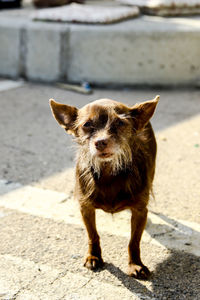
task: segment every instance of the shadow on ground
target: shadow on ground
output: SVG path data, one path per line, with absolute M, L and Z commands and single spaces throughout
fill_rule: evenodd
M 158 264 L 152 275 L 150 280 L 152 292 L 147 288 L 139 281 L 128 278 L 126 274 L 113 264 L 106 264 L 105 267 L 113 276 L 117 277 L 120 282 L 129 290 L 134 293 L 138 293 L 141 294 L 141 299 L 155 299 L 194 299 L 198 299 L 200 291 L 199 283 L 200 273 L 200 259 L 196 256 L 179 251 L 171 251 L 171 252 L 168 258 L 162 262 Z

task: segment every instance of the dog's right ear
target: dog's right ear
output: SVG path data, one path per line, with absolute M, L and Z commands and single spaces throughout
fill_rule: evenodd
M 54 116 L 57 121 L 60 125 L 62 127 L 70 134 L 76 135 L 75 128 L 75 123 L 78 113 L 78 109 L 75 107 L 59 103 L 55 101 L 53 100 L 55 99 L 50 99 L 49 101 L 53 116 Z

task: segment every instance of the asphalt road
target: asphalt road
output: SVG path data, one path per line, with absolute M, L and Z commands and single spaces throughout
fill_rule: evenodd
M 200 90 L 165 90 L 153 89 L 95 90 L 92 95 L 83 95 L 46 85 L 22 83 L 17 86 L 15 82 L 7 82 L 0 80 L 0 134 L 1 138 L 0 155 L 0 221 L 1 225 L 0 248 L 0 299 L 34 300 L 41 299 L 55 300 L 66 299 L 85 300 L 110 299 L 199 299 L 200 291 L 200 183 Z M 154 98 L 158 93 L 161 97 L 157 110 L 152 120 L 158 143 L 158 150 L 156 176 L 154 182 L 155 200 L 151 200 L 149 207 L 149 219 L 142 241 L 142 258 L 153 273 L 149 281 L 139 281 L 126 276 L 127 259 L 127 248 L 129 236 L 129 212 L 124 212 L 113 217 L 100 211 L 97 217 L 97 226 L 100 233 L 104 259 L 106 263 L 102 271 L 93 273 L 82 266 L 87 249 L 87 239 L 78 210 L 78 206 L 72 198 L 74 162 L 76 148 L 71 138 L 57 124 L 51 115 L 48 99 L 53 98 L 58 101 L 80 107 L 90 101 L 106 97 L 130 104 Z

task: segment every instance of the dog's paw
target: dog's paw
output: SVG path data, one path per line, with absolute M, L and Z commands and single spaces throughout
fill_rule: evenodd
M 140 279 L 145 280 L 149 278 L 150 277 L 150 273 L 149 269 L 145 266 L 138 265 L 131 263 L 130 265 L 129 263 L 128 270 L 128 275 L 137 279 Z
M 88 256 L 86 259 L 85 264 L 84 262 L 84 266 L 91 270 L 95 270 L 103 266 L 103 262 L 102 258 L 99 258 L 95 256 Z

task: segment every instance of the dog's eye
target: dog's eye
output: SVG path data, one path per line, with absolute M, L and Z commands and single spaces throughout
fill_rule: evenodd
M 116 118 L 115 125 L 115 126 L 120 127 L 124 125 L 125 123 L 122 119 L 118 118 L 117 120 Z
M 88 121 L 82 125 L 84 126 L 82 127 L 86 128 L 90 128 L 92 126 L 92 122 L 90 121 Z
M 116 134 L 119 128 L 123 128 L 124 124 L 125 126 L 125 121 L 119 118 L 115 119 L 115 121 L 113 121 L 110 127 L 110 132 L 114 134 L 115 132 Z
M 118 126 L 123 126 L 124 125 L 124 121 L 120 119 L 118 119 Z

